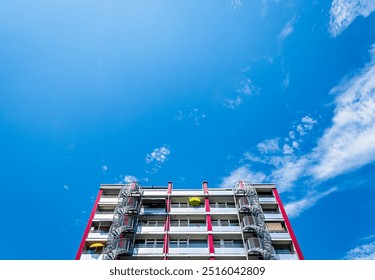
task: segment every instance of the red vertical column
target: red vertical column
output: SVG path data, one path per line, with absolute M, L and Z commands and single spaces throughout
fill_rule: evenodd
M 304 260 L 304 256 L 303 256 L 302 252 L 295 235 L 288 217 L 284 207 L 281 200 L 280 196 L 276 188 L 272 189 L 272 190 L 278 204 L 287 228 L 292 240 L 292 242 L 296 250 L 298 256 L 300 260 Z
M 96 199 L 91 213 L 84 233 L 81 241 L 80 246 L 76 255 L 75 260 L 79 260 L 81 257 L 82 252 L 85 244 L 85 242 L 88 236 L 92 222 L 94 217 L 100 200 L 103 190 L 99 190 L 98 194 Z
M 205 200 L 205 201 L 206 221 L 208 234 L 208 239 L 207 237 L 209 251 L 210 255 L 210 260 L 214 260 L 216 258 L 212 255 L 214 255 L 214 245 L 212 231 L 212 224 L 210 212 L 210 208 L 209 199 L 207 196 L 209 194 L 208 190 L 208 186 L 207 182 L 203 182 L 203 186 L 204 194 L 206 195 Z
M 167 215 L 164 228 L 164 233 L 165 231 L 164 238 L 163 253 L 164 257 L 163 258 L 164 260 L 168 260 L 167 253 L 168 255 L 169 249 L 169 240 L 170 220 L 170 214 L 171 201 L 170 197 L 172 190 L 172 182 L 168 182 L 167 196 L 166 201 L 166 209 Z

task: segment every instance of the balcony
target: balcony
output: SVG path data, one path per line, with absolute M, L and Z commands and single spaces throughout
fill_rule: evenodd
M 208 247 L 206 246 L 204 247 L 193 247 L 195 248 L 189 247 L 180 247 L 174 248 L 176 247 L 170 247 L 169 250 L 169 255 L 177 256 L 180 255 L 193 255 L 191 256 L 200 255 L 208 255 L 209 253 Z
M 170 227 L 170 231 L 171 233 L 175 233 L 188 232 L 188 233 L 193 232 L 207 232 L 207 228 L 206 224 L 191 224 L 188 226 L 173 226 L 173 222 Z
M 172 205 L 170 213 L 185 213 L 189 214 L 194 213 L 205 213 L 205 208 L 203 207 L 173 207 Z
M 271 202 L 276 202 L 276 201 L 275 197 L 271 196 L 258 196 L 259 201 L 260 203 Z
M 80 260 L 102 260 L 103 256 L 102 254 L 93 254 L 85 252 L 81 254 Z
M 106 240 L 108 238 L 108 234 L 109 234 L 108 230 L 94 230 L 90 231 L 88 236 L 87 239 L 95 239 Z
M 102 195 L 100 199 L 99 204 L 117 204 L 118 202 L 118 195 Z
M 299 260 L 298 255 L 294 253 L 286 253 L 284 254 L 276 254 L 276 259 L 281 260 Z
M 166 210 L 165 206 L 164 208 L 156 208 L 146 207 L 142 207 L 140 211 L 140 214 L 145 215 L 161 215 L 166 214 Z
M 139 225 L 137 228 L 137 234 L 155 233 L 163 233 L 164 231 L 164 225 L 152 226 Z
M 109 213 L 97 212 L 94 217 L 94 220 L 103 221 L 112 221 L 113 219 L 114 214 L 113 213 Z
M 219 213 L 232 214 L 237 214 L 236 208 L 234 207 L 228 207 L 224 208 L 220 207 L 211 207 L 210 205 L 210 212 L 213 214 Z
M 286 240 L 284 239 L 290 240 L 291 238 L 289 233 L 285 232 L 270 232 L 271 239 L 274 240 Z
M 241 229 L 239 225 L 235 226 L 232 225 L 228 226 L 215 226 L 213 224 L 212 228 L 212 231 L 215 232 L 236 232 L 240 233 L 241 231 Z
M 163 248 L 162 246 L 158 247 L 154 247 L 140 246 L 136 246 L 133 251 L 133 255 L 163 255 Z
M 270 213 L 264 212 L 265 219 L 268 220 L 283 220 L 283 217 L 281 213 Z
M 243 246 L 240 246 L 236 247 L 214 247 L 214 253 L 220 255 L 220 254 L 227 255 L 244 255 L 246 252 L 244 247 Z

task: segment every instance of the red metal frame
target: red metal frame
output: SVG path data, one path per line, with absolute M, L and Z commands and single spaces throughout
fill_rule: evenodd
M 80 258 L 82 254 L 83 249 L 85 245 L 86 240 L 89 233 L 93 218 L 94 218 L 99 202 L 102 194 L 103 190 L 99 190 L 98 194 L 96 199 L 91 213 L 84 233 L 81 241 L 80 246 L 76 255 L 75 260 L 80 260 Z
M 168 187 L 167 191 L 168 197 L 166 200 L 166 207 L 167 217 L 165 223 L 164 232 L 165 230 L 164 239 L 163 253 L 164 255 L 163 260 L 168 260 L 168 258 L 166 255 L 169 251 L 169 235 L 168 233 L 170 229 L 170 214 L 169 216 L 171 204 L 171 200 L 169 197 L 169 196 L 172 192 L 172 188 L 173 188 L 172 182 L 168 182 Z
M 290 222 L 284 207 L 281 200 L 280 196 L 277 190 L 276 188 L 272 189 L 274 195 L 279 206 L 287 228 L 292 240 L 292 242 L 296 250 L 298 256 L 300 260 L 304 260 L 304 257 L 300 247 L 298 243 L 297 239 L 293 230 Z
M 209 198 L 207 196 L 205 199 L 206 223 L 207 225 L 207 230 L 212 232 L 212 223 L 211 219 L 210 210 Z M 208 233 L 208 239 L 207 237 L 209 252 L 210 254 L 214 254 L 214 246 L 213 237 L 212 233 Z M 204 194 L 207 195 L 208 195 L 208 184 L 207 182 L 203 182 L 203 186 Z M 211 258 L 210 256 L 210 260 L 215 260 L 215 257 L 212 256 Z

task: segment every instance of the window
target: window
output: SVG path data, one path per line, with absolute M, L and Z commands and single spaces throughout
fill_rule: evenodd
M 284 224 L 285 223 L 279 222 L 266 222 L 266 225 L 269 232 L 278 233 L 282 233 L 287 232 L 286 228 Z
M 223 219 L 216 219 L 212 220 L 212 225 L 215 226 L 239 226 L 239 224 L 237 220 Z
M 234 202 L 211 202 L 210 205 L 211 208 L 234 208 L 235 206 Z
M 113 214 L 115 210 L 115 206 L 99 206 L 96 211 L 96 214 Z
M 272 205 L 262 205 L 262 209 L 265 214 L 278 214 L 280 213 L 277 205 L 276 204 L 274 205 L 270 204 Z
M 193 240 L 185 239 L 173 239 L 175 240 L 170 240 L 169 245 L 170 248 L 206 248 L 208 247 L 207 242 L 207 240 L 197 240 L 191 239 Z
M 219 248 L 243 248 L 243 241 L 239 239 L 214 239 L 214 247 Z
M 174 208 L 196 208 L 199 207 L 197 208 L 201 207 L 202 209 L 203 205 L 197 206 L 192 206 L 190 205 L 186 202 L 174 202 L 176 203 L 171 203 L 171 207 Z
M 136 240 L 134 246 L 136 248 L 162 248 L 164 243 L 164 241 L 160 239 L 146 239 L 142 240 Z
M 261 197 L 273 197 L 273 195 L 272 190 L 270 190 L 258 189 L 257 192 L 258 196 Z
M 157 227 L 157 226 L 161 227 L 159 226 L 164 226 L 164 222 L 166 221 L 163 220 L 141 220 L 139 224 L 139 225 L 143 226 L 147 226 L 151 227 L 152 226 Z
M 208 247 L 207 242 L 207 240 L 189 240 L 189 247 L 192 248 L 203 248 Z
M 90 229 L 90 233 L 108 233 L 110 228 L 110 223 L 106 221 L 103 222 L 101 221 L 97 222 L 93 222 Z
M 196 226 L 206 226 L 205 220 L 202 217 L 201 219 L 193 217 L 194 218 L 187 217 L 186 219 L 172 220 L 171 221 L 171 226 L 180 227 L 186 227 L 191 226 L 189 227 Z
M 273 244 L 274 249 L 276 254 L 290 254 L 294 253 L 292 249 L 292 248 L 291 244 Z

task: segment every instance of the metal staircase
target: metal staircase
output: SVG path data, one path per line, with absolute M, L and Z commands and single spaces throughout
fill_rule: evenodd
M 133 182 L 133 183 L 124 185 L 121 189 L 119 195 L 118 203 L 114 213 L 113 221 L 108 234 L 107 244 L 102 255 L 104 260 L 114 260 L 118 259 L 122 256 L 131 256 L 134 248 L 134 243 L 139 216 L 142 197 L 142 190 L 139 184 Z
M 239 212 L 242 216 L 242 227 L 244 234 L 247 233 L 250 237 L 246 238 L 246 243 L 248 254 L 254 256 L 259 256 L 266 260 L 272 260 L 276 259 L 274 250 L 271 238 L 265 223 L 265 217 L 259 202 L 258 196 L 255 187 L 249 183 L 240 181 L 235 184 L 234 189 L 235 195 L 240 197 L 237 204 Z

